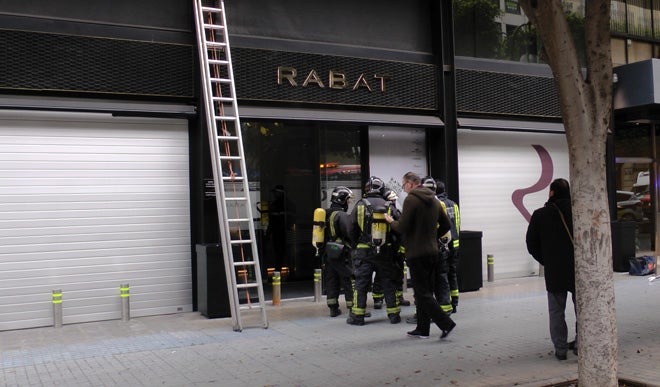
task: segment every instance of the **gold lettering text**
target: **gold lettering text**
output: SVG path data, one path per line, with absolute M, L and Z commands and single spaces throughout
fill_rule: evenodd
M 380 80 L 380 90 L 381 92 L 385 92 L 386 90 L 386 81 L 390 80 L 391 78 L 391 76 L 386 74 L 375 74 L 374 77 L 375 78 Z
M 372 91 L 371 87 L 368 82 L 366 78 L 364 73 L 362 73 L 358 78 L 353 87 L 353 90 L 356 90 L 361 87 L 365 87 L 370 91 Z
M 348 86 L 348 82 L 344 73 L 331 70 L 329 73 L 329 87 L 333 89 L 344 89 Z
M 284 66 L 279 66 L 277 69 L 277 81 L 280 86 L 286 79 L 291 86 L 297 86 L 297 82 L 295 80 L 297 73 L 296 69 L 292 67 Z
M 319 77 L 315 70 L 311 70 L 302 85 L 304 87 L 308 85 L 310 83 L 316 83 L 320 88 L 324 88 L 325 87 L 322 81 Z

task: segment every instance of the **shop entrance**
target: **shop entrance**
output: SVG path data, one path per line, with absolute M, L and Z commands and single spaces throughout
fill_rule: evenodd
M 616 221 L 634 225 L 634 235 L 635 255 L 654 255 L 657 244 L 656 228 L 657 220 L 656 191 L 658 187 L 654 184 L 655 166 L 656 143 L 658 136 L 653 125 L 647 124 L 617 129 L 614 142 L 615 152 L 616 178 L 616 216 L 612 216 Z
M 282 298 L 313 295 L 313 271 L 321 266 L 321 262 L 311 242 L 314 209 L 319 207 L 328 208 L 329 196 L 335 186 L 344 185 L 359 192 L 362 171 L 360 153 L 360 128 L 354 125 L 292 121 L 247 121 L 242 124 L 244 144 L 252 201 L 256 206 L 255 214 L 259 214 L 259 218 L 255 220 L 263 278 L 269 278 L 273 271 L 280 271 L 282 278 Z

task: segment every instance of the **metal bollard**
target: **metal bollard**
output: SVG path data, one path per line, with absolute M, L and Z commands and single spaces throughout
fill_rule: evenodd
M 120 293 L 122 313 L 122 321 L 130 321 L 130 297 L 129 284 L 120 284 Z
M 407 285 L 408 268 L 404 261 L 403 268 L 403 282 L 402 289 L 403 293 L 405 293 L 407 292 L 408 284 Z
M 494 257 L 492 254 L 488 254 L 487 257 L 487 270 L 488 282 L 493 282 L 494 280 Z
M 321 287 L 322 281 L 321 283 L 322 275 L 322 269 L 315 269 L 314 278 L 314 302 L 321 302 Z
M 279 271 L 273 271 L 272 278 L 272 305 L 276 306 L 280 305 L 281 301 L 281 276 Z
M 62 290 L 60 289 L 58 290 L 52 290 L 53 317 L 54 325 L 55 328 L 59 328 L 62 327 L 62 321 L 63 317 L 62 310 Z

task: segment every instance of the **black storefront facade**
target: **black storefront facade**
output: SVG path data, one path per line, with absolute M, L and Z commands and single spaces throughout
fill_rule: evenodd
M 533 270 L 517 241 L 518 230 L 512 227 L 509 235 L 495 237 L 489 227 L 507 230 L 500 222 L 506 216 L 520 228 L 525 220 L 511 210 L 510 187 L 504 187 L 501 204 L 481 184 L 484 175 L 497 175 L 493 160 L 543 143 L 558 147 L 556 162 L 565 164 L 559 111 L 550 70 L 543 65 L 453 57 L 446 4 L 426 1 L 407 4 L 377 1 L 337 1 L 331 7 L 298 0 L 278 2 L 226 1 L 226 6 L 250 184 L 264 278 L 268 267 L 288 267 L 287 284 L 310 281 L 320 263 L 310 242 L 313 208 L 327 206 L 328 192 L 338 185 L 348 185 L 359 197 L 364 180 L 375 173 L 396 189 L 402 174 L 409 170 L 446 180 L 451 195 L 464 207 L 466 228 L 484 236 L 484 254 L 495 252 L 500 277 L 531 275 Z M 212 177 L 200 93 L 192 4 L 180 1 L 140 2 L 118 1 L 108 8 L 91 8 L 76 0 L 59 6 L 39 1 L 23 5 L 1 5 L 3 51 L 0 104 L 0 137 L 9 138 L 15 124 L 29 119 L 39 126 L 30 140 L 45 132 L 70 140 L 48 143 L 49 152 L 75 158 L 83 145 L 92 143 L 101 147 L 85 150 L 88 154 L 101 153 L 113 136 L 122 140 L 115 154 L 138 154 L 122 160 L 109 161 L 105 170 L 86 173 L 80 168 L 62 168 L 37 177 L 52 189 L 42 197 L 90 195 L 84 205 L 100 207 L 65 207 L 55 220 L 25 217 L 3 225 L 3 230 L 29 229 L 15 224 L 72 223 L 75 214 L 93 214 L 83 219 L 111 219 L 90 231 L 79 228 L 52 233 L 53 243 L 42 243 L 44 235 L 11 235 L 15 243 L 2 245 L 0 252 L 8 280 L 20 272 L 25 287 L 16 286 L 0 304 L 0 330 L 50 325 L 50 289 L 61 286 L 68 302 L 64 323 L 119 318 L 115 295 L 119 282 L 129 277 L 136 316 L 198 310 L 197 246 L 218 243 L 215 201 L 209 197 L 206 182 Z M 35 189 L 25 184 L 25 156 L 34 148 L 25 147 L 19 159 L 11 160 L 17 168 L 2 182 L 16 190 L 11 198 L 28 197 Z M 71 240 L 55 258 L 39 248 L 57 250 L 57 238 Z M 471 203 L 487 203 L 493 210 L 493 222 Z M 16 213 L 17 203 L 3 203 L 1 213 Z M 106 230 L 128 226 L 131 231 L 115 237 Z M 137 203 L 120 213 L 116 203 Z M 129 196 L 113 202 L 107 198 L 128 192 Z M 97 258 L 84 257 L 83 250 L 99 252 Z M 16 315 L 12 305 L 31 305 Z M 98 131 L 98 144 L 84 135 Z M 81 288 L 79 283 L 99 283 L 99 287 Z M 100 191 L 66 191 L 63 186 Z M 57 185 L 64 177 L 79 184 Z M 474 270 L 481 281 L 486 265 Z M 156 144 L 163 152 L 157 156 L 150 154 Z M 72 281 L 63 281 L 72 270 L 77 277 Z M 173 138 L 163 138 L 158 131 L 170 132 Z M 19 202 L 29 210 L 36 203 Z M 81 163 L 93 166 L 93 156 Z M 44 277 L 44 267 L 56 268 Z M 174 159 L 177 166 L 162 170 Z M 144 143 L 137 151 L 128 145 Z M 525 140 L 512 149 L 510 142 Z M 97 195 L 118 191 L 101 199 Z M 224 282 L 224 275 L 212 280 Z

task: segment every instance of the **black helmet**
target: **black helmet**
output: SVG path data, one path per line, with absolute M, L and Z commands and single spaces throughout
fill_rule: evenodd
M 425 176 L 427 177 L 422 178 L 421 182 L 422 186 L 423 186 L 430 189 L 435 193 L 436 189 L 436 183 L 434 179 L 430 176 Z
M 372 175 L 366 183 L 364 189 L 364 194 L 372 194 L 377 193 L 382 195 L 383 191 L 384 193 L 385 186 L 384 182 L 380 178 L 373 176 Z
M 349 198 L 352 197 L 352 191 L 348 188 L 344 186 L 338 186 L 333 189 L 330 200 L 333 203 L 344 205 L 347 203 Z
M 395 191 L 391 190 L 393 189 L 385 188 L 382 195 L 383 197 L 383 199 L 393 202 L 397 200 L 398 198 L 398 196 Z

